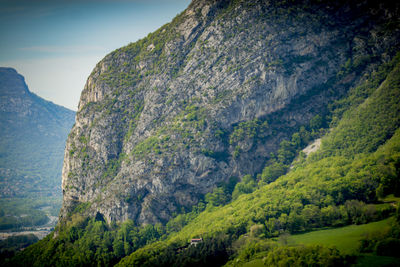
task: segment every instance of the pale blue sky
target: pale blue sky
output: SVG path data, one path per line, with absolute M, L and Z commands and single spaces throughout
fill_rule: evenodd
M 164 24 L 169 22 L 189 5 L 191 0 L 57 0 L 0 0 L 0 67 L 13 67 L 24 76 L 29 88 L 40 96 L 57 104 L 76 110 L 81 92 L 88 76 L 98 61 L 113 50 L 144 37 Z

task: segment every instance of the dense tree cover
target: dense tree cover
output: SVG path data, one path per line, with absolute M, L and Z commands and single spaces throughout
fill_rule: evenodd
M 70 266 L 109 266 L 116 263 L 122 258 L 138 248 L 155 241 L 165 234 L 165 228 L 160 225 L 149 225 L 137 227 L 130 219 L 119 225 L 108 225 L 100 215 L 90 219 L 75 215 L 67 225 L 62 226 L 58 230 L 57 236 L 53 233 L 37 243 L 30 247 L 7 263 L 10 266 Z
M 285 174 L 289 169 L 290 165 L 298 154 L 301 158 L 302 154 L 299 155 L 299 152 L 302 149 L 312 140 L 319 137 L 324 133 L 324 128 L 321 127 L 326 126 L 327 118 L 323 118 L 319 115 L 314 116 L 307 125 L 301 126 L 299 130 L 293 134 L 291 140 L 284 140 L 279 144 L 279 148 L 276 154 L 271 153 L 269 159 L 266 164 L 261 174 L 258 175 L 258 182 L 261 186 L 274 181 L 279 177 Z
M 397 208 L 395 219 L 396 218 L 389 229 L 384 229 L 378 232 L 365 236 L 365 238 L 361 240 L 360 248 L 360 252 L 372 252 L 380 256 L 387 256 L 396 257 L 400 258 L 399 252 L 400 250 L 400 205 Z
M 241 182 L 237 183 L 232 194 L 232 199 L 236 199 L 242 194 L 248 194 L 254 191 L 257 185 L 255 179 L 250 175 L 245 175 L 241 180 Z
M 358 99 L 360 94 L 371 94 L 370 98 L 356 108 L 352 106 L 349 111 L 344 114 L 342 119 L 334 130 L 334 133 L 329 135 L 323 141 L 322 145 L 324 149 L 322 151 L 324 155 L 342 155 L 349 157 L 362 153 L 369 153 L 374 151 L 388 139 L 392 136 L 400 124 L 400 107 L 399 103 L 400 95 L 400 78 L 400 71 L 398 63 L 400 59 L 400 55 L 398 55 L 391 64 L 386 64 L 377 72 L 370 75 L 365 83 L 352 90 L 350 98 Z M 387 72 L 387 67 L 395 63 L 397 64 L 382 83 L 377 84 Z M 379 88 L 370 93 L 373 89 L 379 87 Z
M 205 238 L 204 241 L 195 245 L 187 245 L 179 247 L 178 243 L 170 244 L 168 245 L 160 243 L 154 243 L 150 248 L 139 249 L 137 252 L 138 257 L 132 257 L 126 258 L 119 263 L 120 265 L 137 266 L 221 266 L 229 259 L 230 253 L 228 249 L 232 241 L 232 236 L 222 234 L 218 236 L 218 234 L 213 237 Z M 144 261 L 143 259 L 149 259 Z
M 2 265 L 4 260 L 11 257 L 15 255 L 15 253 L 22 249 L 27 247 L 32 244 L 37 243 L 38 239 L 35 235 L 31 234 L 27 234 L 29 235 L 23 235 L 11 236 L 5 239 L 0 241 L 0 265 Z
M 355 257 L 341 254 L 337 249 L 320 246 L 299 246 L 295 247 L 287 246 L 279 246 L 276 244 L 265 245 L 257 244 L 246 247 L 240 256 L 234 260 L 229 262 L 226 266 L 242 266 L 246 260 L 253 259 L 255 255 L 259 260 L 259 265 L 270 266 L 283 266 L 287 267 L 296 266 L 350 266 L 355 262 Z
M 319 245 L 315 247 L 311 246 L 309 247 L 279 247 L 269 252 L 263 262 L 265 266 L 350 266 L 351 263 L 353 263 L 353 259 L 341 255 L 337 249 L 320 247 Z

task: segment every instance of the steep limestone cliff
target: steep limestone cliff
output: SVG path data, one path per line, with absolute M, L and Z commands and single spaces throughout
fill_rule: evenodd
M 399 33 L 392 23 L 398 23 L 395 10 L 387 3 L 376 5 L 371 1 L 349 3 L 309 1 L 298 3 L 294 1 L 232 1 L 194 0 L 185 11 L 168 24 L 141 40 L 112 52 L 99 62 L 88 79 L 81 96 L 75 125 L 68 138 L 63 169 L 63 188 L 64 200 L 60 220 L 66 220 L 70 214 L 78 211 L 90 215 L 102 214 L 108 222 L 132 219 L 138 223 L 166 222 L 173 213 L 192 206 L 204 195 L 220 183 L 231 178 L 259 172 L 281 140 L 289 138 L 291 134 L 317 114 L 323 114 L 331 101 L 340 97 L 361 79 L 358 74 L 391 57 L 399 45 Z

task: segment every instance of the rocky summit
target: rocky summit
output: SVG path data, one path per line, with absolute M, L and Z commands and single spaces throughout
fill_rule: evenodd
M 308 125 L 316 115 L 324 116 L 333 101 L 345 95 L 348 90 L 364 79 L 361 73 L 390 60 L 399 46 L 399 36 L 396 5 L 386 1 L 378 4 L 373 1 L 239 1 L 195 0 L 171 22 L 145 38 L 114 51 L 98 63 L 87 80 L 81 96 L 75 124 L 67 140 L 62 176 L 63 204 L 60 217 L 63 222 L 76 212 L 104 218 L 107 222 L 131 220 L 138 224 L 166 222 L 175 214 L 189 209 L 217 186 L 232 179 L 259 173 L 283 140 L 287 140 L 303 126 Z

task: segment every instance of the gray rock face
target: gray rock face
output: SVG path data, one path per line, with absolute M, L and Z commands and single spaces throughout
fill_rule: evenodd
M 327 108 L 327 104 L 343 95 L 349 87 L 357 83 L 354 73 L 346 73 L 343 68 L 348 60 L 361 60 L 368 46 L 372 55 L 384 53 L 390 54 L 390 47 L 398 46 L 397 33 L 386 37 L 379 23 L 392 14 L 386 9 L 376 9 L 367 2 L 360 4 L 315 3 L 289 4 L 285 2 L 253 1 L 206 1 L 196 0 L 171 22 L 143 39 L 113 52 L 99 62 L 88 79 L 81 96 L 75 125 L 67 141 L 63 171 L 63 186 L 64 199 L 61 220 L 78 211 L 92 216 L 99 212 L 110 222 L 131 219 L 138 223 L 164 222 L 183 207 L 189 208 L 220 183 L 231 178 L 260 172 L 270 153 L 276 151 L 279 141 L 289 138 L 294 131 Z M 378 62 L 385 58 L 373 58 Z

